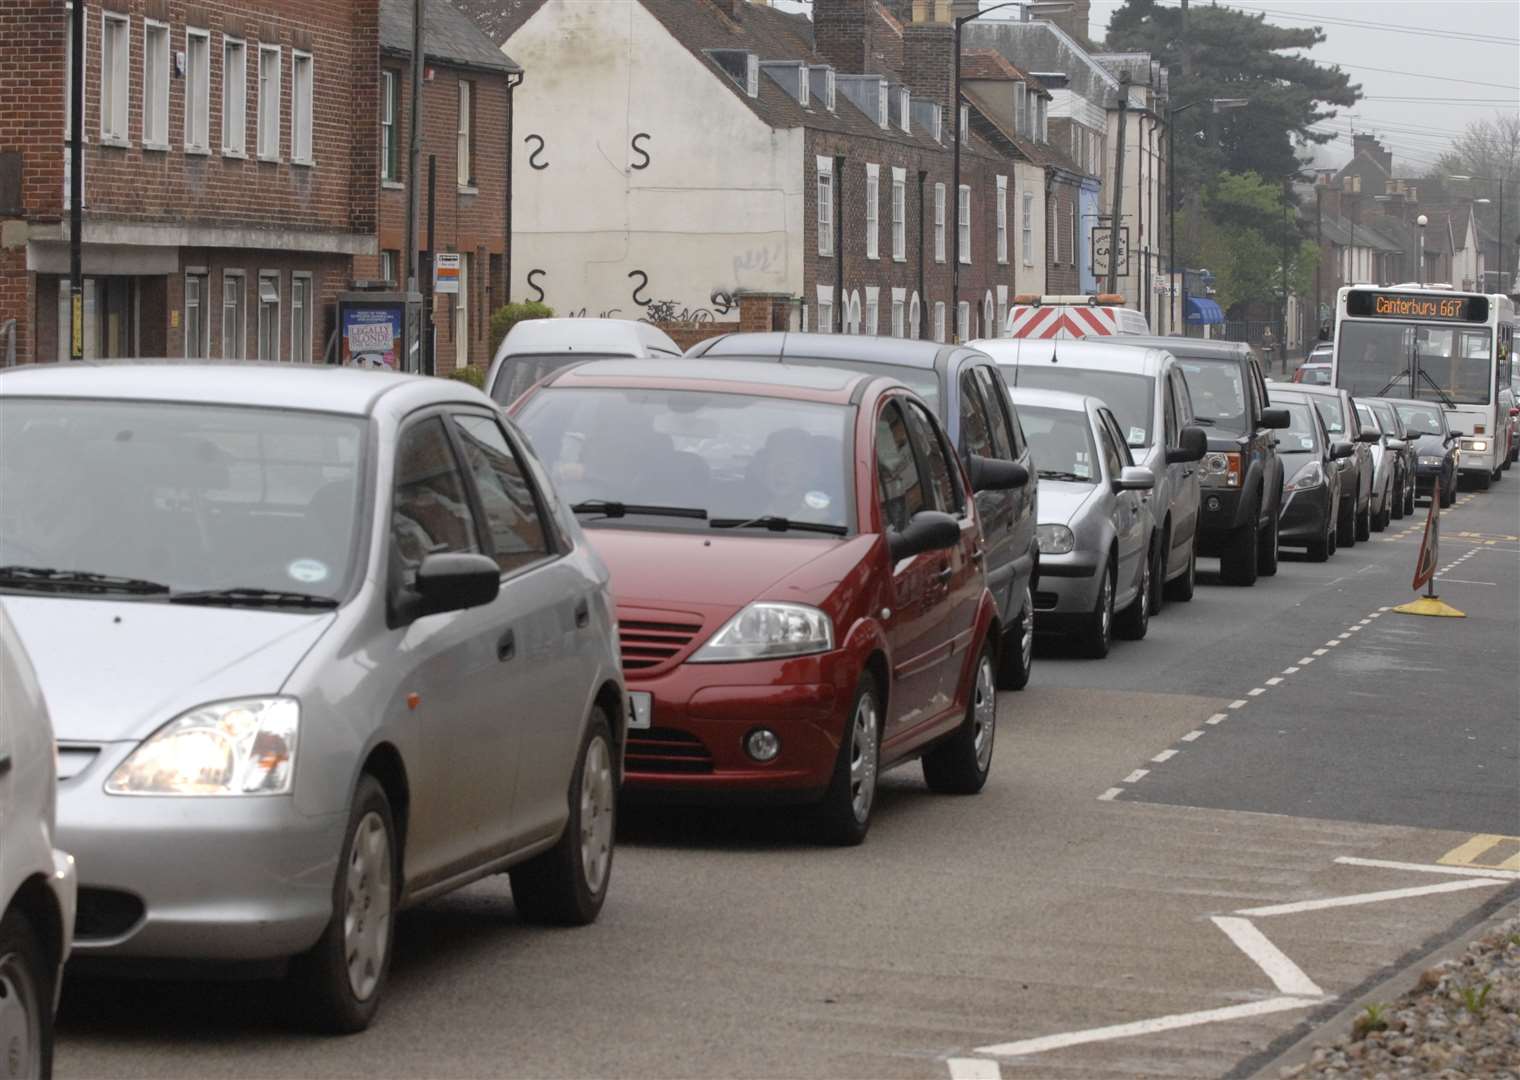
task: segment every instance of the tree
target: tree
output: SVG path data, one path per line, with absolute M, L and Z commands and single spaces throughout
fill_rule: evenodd
M 1289 293 L 1304 295 L 1311 290 L 1317 251 L 1316 244 L 1299 236 L 1292 198 L 1286 189 L 1253 173 L 1225 173 L 1216 178 L 1205 199 L 1198 258 L 1214 273 L 1217 298 L 1226 309 L 1245 302 L 1273 303 L 1281 298 L 1284 252 L 1288 259 L 1287 272 Z
M 1442 155 L 1429 177 L 1450 193 L 1490 199 L 1490 204 L 1474 206 L 1475 212 L 1487 231 L 1497 237 L 1499 221 L 1499 189 L 1496 183 L 1479 181 L 1454 183 L 1447 178 L 1453 175 L 1465 175 L 1493 180 L 1503 179 L 1505 241 L 1507 246 L 1506 255 L 1513 268 L 1515 250 L 1520 241 L 1520 114 L 1499 112 L 1490 120 L 1475 121 L 1455 138 L 1450 149 Z
M 533 319 L 552 318 L 555 314 L 552 308 L 534 301 L 519 303 L 507 304 L 492 313 L 490 319 L 491 354 L 494 356 L 502 341 L 513 326 L 519 322 Z

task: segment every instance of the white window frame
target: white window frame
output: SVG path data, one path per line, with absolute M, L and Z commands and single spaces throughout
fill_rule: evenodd
M 957 342 L 963 343 L 971 339 L 971 306 L 969 301 L 961 301 L 957 304 L 956 321 Z
M 866 168 L 865 224 L 866 258 L 874 260 L 879 258 L 879 209 L 880 165 L 867 163 Z
M 261 43 L 258 48 L 258 61 L 256 104 L 256 154 L 260 161 L 279 162 L 280 140 L 280 100 L 282 89 L 283 50 L 280 46 Z M 266 80 L 266 64 L 270 65 L 269 76 Z M 266 100 L 266 93 L 272 95 L 272 102 Z
M 857 336 L 860 332 L 862 318 L 862 304 L 859 290 L 854 290 L 845 299 L 845 333 Z
M 142 145 L 144 150 L 165 151 L 170 150 L 169 135 L 169 96 L 171 83 L 172 39 L 170 27 L 161 21 L 143 18 L 142 82 L 140 94 L 140 104 L 142 116 Z M 159 70 L 150 78 L 149 67 L 150 41 L 153 37 L 157 39 L 156 60 Z
M 942 145 L 944 134 L 943 111 L 942 107 L 936 104 L 934 108 L 931 129 L 931 133 L 934 140 Z
M 454 323 L 455 360 L 456 368 L 461 369 L 469 365 L 470 337 L 470 296 L 472 273 L 473 253 L 467 251 L 461 253 L 459 264 L 459 291 L 455 298 Z
M 996 252 L 998 264 L 1005 266 L 1008 262 L 1008 227 L 1007 210 L 1008 176 L 999 174 L 996 178 Z
M 829 112 L 835 112 L 837 104 L 837 71 L 831 67 L 826 72 L 826 105 Z
M 314 166 L 314 109 L 315 75 L 314 56 L 309 52 L 292 49 L 291 78 L 291 110 L 292 162 L 297 165 Z M 303 87 L 303 67 L 305 75 Z
M 1041 95 L 1037 101 L 1038 142 L 1045 143 L 1049 142 L 1048 131 L 1048 101 Z
M 381 123 L 380 170 L 382 186 L 401 187 L 402 158 L 399 143 L 400 133 L 400 104 L 401 74 L 398 69 L 381 68 L 381 102 L 380 119 Z M 390 149 L 395 146 L 395 171 L 389 174 L 391 154 Z
M 919 295 L 916 291 L 912 294 L 909 305 L 908 322 L 909 338 L 916 340 L 920 338 L 922 307 Z
M 186 60 L 184 78 L 184 147 L 186 153 L 203 155 L 211 152 L 209 130 L 209 79 L 211 63 L 211 35 L 208 29 L 187 27 L 185 33 L 186 43 L 185 52 Z M 202 61 L 198 70 L 194 61 L 197 45 L 203 50 Z
M 825 156 L 818 156 L 816 160 L 817 174 L 816 214 L 818 235 L 817 240 L 817 248 L 819 256 L 832 256 L 834 252 L 834 218 L 835 208 L 833 166 L 833 159 Z
M 960 185 L 958 196 L 957 224 L 959 237 L 959 260 L 962 265 L 972 263 L 971 250 L 971 189 L 969 185 Z
M 900 128 L 905 133 L 911 133 L 911 91 L 906 88 L 900 88 L 899 93 L 900 115 Z
M 876 286 L 868 286 L 865 290 L 866 295 L 863 322 L 863 330 L 865 334 L 872 336 L 879 336 L 880 289 Z
M 798 69 L 799 73 L 798 90 L 798 104 L 804 109 L 811 109 L 811 72 L 809 66 L 801 65 Z
M 394 284 L 399 282 L 397 275 L 399 269 L 393 256 L 393 251 L 388 249 L 382 249 L 379 254 L 380 264 L 380 280 Z
M 906 262 L 906 169 L 901 167 L 892 167 L 892 256 L 894 261 Z
M 259 270 L 256 281 L 258 290 L 256 314 L 257 322 L 256 346 L 257 360 L 280 362 L 282 302 L 281 290 L 282 276 L 278 271 Z M 265 336 L 265 310 L 271 306 L 273 310 L 273 343 L 267 342 Z M 266 283 L 272 284 L 274 295 L 272 304 L 264 300 L 264 287 Z
M 471 151 L 472 134 L 476 110 L 476 84 L 468 80 L 461 79 L 458 84 L 457 105 L 456 160 L 456 187 L 461 193 L 476 193 L 473 158 Z
M 934 203 L 935 211 L 935 228 L 934 239 L 936 263 L 944 263 L 947 257 L 946 250 L 947 239 L 946 232 L 946 185 L 942 182 L 935 185 Z
M 891 332 L 893 337 L 902 338 L 906 336 L 906 289 L 894 287 L 891 291 L 892 300 L 891 321 Z
M 997 289 L 997 310 L 995 327 L 988 336 L 995 337 L 1002 337 L 1006 336 L 1005 326 L 1007 321 L 1009 288 L 1006 284 L 998 284 Z
M 746 90 L 747 96 L 753 99 L 758 97 L 759 89 L 759 59 L 756 53 L 748 53 L 746 57 Z
M 967 139 L 970 126 L 970 110 L 968 105 L 962 104 L 959 112 L 961 137 L 963 142 Z
M 982 306 L 981 316 L 983 337 L 994 337 L 998 336 L 995 330 L 988 327 L 995 327 L 995 308 L 993 294 L 989 289 L 985 294 Z
M 246 313 L 247 307 L 246 274 L 241 270 L 223 270 L 222 275 L 222 284 L 220 296 L 221 322 L 220 350 L 222 359 L 244 359 L 246 350 Z M 236 282 L 237 299 L 234 309 L 236 313 L 229 334 L 227 292 L 228 287 L 231 282 Z M 234 347 L 232 351 L 227 348 L 230 341 Z
M 944 344 L 946 340 L 946 304 L 942 301 L 934 303 L 934 339 L 937 343 Z
M 818 312 L 816 331 L 820 333 L 827 334 L 834 334 L 834 286 L 816 285 Z
M 186 269 L 183 280 L 184 298 L 184 343 L 183 354 L 186 359 L 210 359 L 210 303 L 209 292 L 210 278 L 205 267 L 191 267 Z M 199 327 L 200 351 L 196 353 L 191 352 L 191 331 L 192 321 L 190 313 L 193 306 L 196 311 Z M 195 291 L 200 295 L 193 305 L 191 301 L 191 283 L 196 286 Z
M 1021 238 L 1022 260 L 1024 266 L 1029 267 L 1034 266 L 1033 217 L 1033 211 L 1034 193 L 1026 189 L 1022 194 Z
M 1023 135 L 1027 134 L 1025 123 L 1026 115 L 1026 105 L 1028 89 L 1026 84 L 1022 82 L 1016 82 L 1014 89 L 1014 108 L 1015 130 L 1016 134 Z
M 878 126 L 884 130 L 890 128 L 889 101 L 889 87 L 885 78 L 878 81 Z
M 130 146 L 129 130 L 131 89 L 130 20 L 128 16 L 104 10 L 101 16 L 101 45 L 100 112 L 101 140 L 103 144 L 117 146 Z M 105 71 L 107 45 L 111 42 L 116 34 L 112 55 L 112 71 Z
M 1069 256 L 1070 265 L 1076 266 L 1078 262 L 1078 242 L 1077 225 L 1076 204 L 1074 200 L 1068 204 Z
M 247 154 L 246 139 L 246 125 L 247 103 L 246 99 L 248 46 L 246 40 L 223 35 L 222 124 L 222 155 L 228 157 L 245 158 Z M 239 57 L 240 78 L 234 79 L 229 78 L 231 67 L 228 62 L 229 56 L 235 52 Z
M 293 272 L 291 276 L 291 342 L 290 355 L 292 362 L 311 363 L 313 359 L 312 346 L 314 329 L 313 276 L 310 272 Z M 304 304 L 297 305 L 297 284 L 304 286 Z M 297 340 L 297 328 L 299 324 L 305 340 L 303 350 Z

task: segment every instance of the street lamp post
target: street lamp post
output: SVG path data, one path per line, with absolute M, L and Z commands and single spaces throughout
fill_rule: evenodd
M 1167 110 L 1167 154 L 1169 286 L 1177 274 L 1175 250 L 1175 167 L 1174 146 L 1175 118 L 1182 113 L 1201 104 L 1209 103 L 1214 113 L 1242 108 L 1249 104 L 1249 99 L 1214 98 L 1197 100 Z M 1176 326 L 1175 313 L 1169 312 L 1172 316 L 1171 325 Z M 1174 287 L 1171 292 L 1174 298 L 1179 290 Z
M 1460 181 L 1481 181 L 1497 184 L 1499 249 L 1500 291 L 1508 295 L 1509 289 L 1505 281 L 1506 261 L 1506 246 L 1504 228 L 1504 189 L 1505 177 L 1486 177 L 1463 175 L 1449 175 L 1449 179 Z
M 1416 219 L 1416 224 L 1418 228 L 1418 249 L 1419 253 L 1418 276 L 1417 280 L 1419 284 L 1424 285 L 1423 279 L 1425 275 L 1425 229 L 1428 224 L 1428 216 L 1421 213 Z

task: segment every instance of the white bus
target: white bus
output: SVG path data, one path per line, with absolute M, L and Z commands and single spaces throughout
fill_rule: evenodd
M 1357 397 L 1411 398 L 1442 403 L 1450 429 L 1460 433 L 1460 471 L 1471 476 L 1479 488 L 1487 488 L 1508 459 L 1511 361 L 1516 330 L 1516 308 L 1508 297 L 1458 291 L 1431 285 L 1364 286 L 1343 287 L 1338 292 L 1332 382 Z

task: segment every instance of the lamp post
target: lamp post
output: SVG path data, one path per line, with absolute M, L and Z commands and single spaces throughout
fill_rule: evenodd
M 962 29 L 965 24 L 1002 9 L 1012 7 L 1035 9 L 1042 14 L 1056 14 L 1068 12 L 1073 8 L 1069 2 L 1043 3 L 1026 0 L 1008 0 L 970 14 L 955 17 L 953 21 L 953 99 L 950 104 L 953 114 L 953 169 L 952 184 L 956 225 L 952 239 L 952 282 L 951 315 L 955 322 L 954 342 L 960 343 L 959 327 L 960 227 L 959 217 L 960 200 L 961 152 L 963 137 L 961 121 L 961 88 L 962 80 L 961 47 Z
M 1500 291 L 1506 294 L 1510 291 L 1505 282 L 1506 260 L 1506 246 L 1504 228 L 1504 187 L 1505 179 L 1501 177 L 1487 177 L 1464 175 L 1449 175 L 1449 179 L 1459 181 L 1481 181 L 1497 184 L 1499 249 Z
M 1167 110 L 1167 175 L 1168 197 L 1168 244 L 1169 286 L 1177 274 L 1175 250 L 1175 166 L 1174 147 L 1175 117 L 1201 104 L 1209 104 L 1214 113 L 1242 108 L 1249 104 L 1249 99 L 1225 98 L 1214 98 L 1197 100 Z M 1175 313 L 1169 312 L 1171 324 L 1176 325 Z M 1174 287 L 1172 291 L 1173 298 L 1179 290 Z M 1185 287 L 1182 291 L 1185 297 Z
M 1417 283 L 1424 285 L 1425 255 L 1425 229 L 1428 224 L 1428 216 L 1421 213 L 1416 219 L 1416 224 L 1418 228 L 1418 241 L 1419 259 Z

